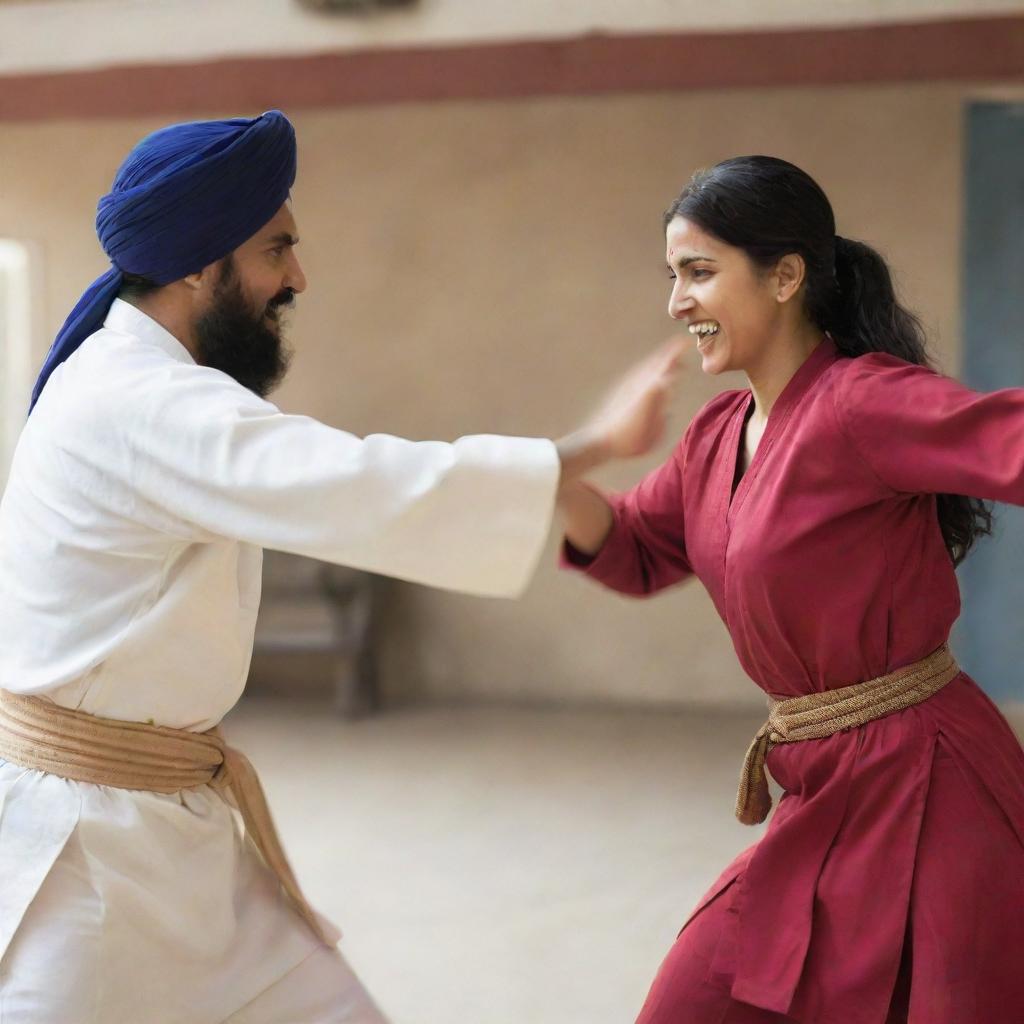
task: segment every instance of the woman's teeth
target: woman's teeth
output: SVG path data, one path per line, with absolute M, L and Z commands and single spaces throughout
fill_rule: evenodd
M 703 350 L 709 345 L 711 340 L 719 331 L 719 324 L 715 321 L 709 320 L 699 322 L 689 325 L 688 329 L 691 334 L 697 337 L 697 345 L 698 349 Z

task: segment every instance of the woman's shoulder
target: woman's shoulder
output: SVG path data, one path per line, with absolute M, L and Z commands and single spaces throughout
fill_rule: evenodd
M 750 394 L 749 389 L 731 389 L 719 393 L 704 404 L 694 417 L 691 423 L 691 428 L 703 430 L 714 426 L 730 419 L 733 413 L 748 401 Z
M 676 449 L 677 456 L 684 456 L 694 453 L 694 449 L 705 450 L 717 444 L 722 437 L 727 426 L 735 413 L 746 404 L 750 396 L 750 389 L 731 389 L 719 393 L 705 403 L 691 420 Z
M 932 367 L 911 362 L 887 352 L 870 352 L 858 356 L 838 358 L 832 367 L 832 376 L 837 387 L 842 391 L 883 389 L 901 386 L 913 381 L 940 379 L 943 375 Z
M 946 400 L 950 389 L 963 389 L 954 379 L 929 366 L 910 362 L 890 353 L 872 352 L 854 357 L 840 358 L 833 366 L 832 403 L 840 426 L 849 436 L 871 434 L 874 443 L 884 443 L 884 437 L 877 434 L 877 430 L 900 429 L 897 425 Z

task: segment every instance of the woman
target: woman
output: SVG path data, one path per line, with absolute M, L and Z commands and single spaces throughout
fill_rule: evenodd
M 668 461 L 626 494 L 606 496 L 580 483 L 565 490 L 566 562 L 615 590 L 642 597 L 695 575 L 704 583 L 729 630 L 744 670 L 778 703 L 747 757 L 736 813 L 750 824 L 764 819 L 770 805 L 762 773 L 764 762 L 785 793 L 764 837 L 729 865 L 685 925 L 652 985 L 638 1024 L 887 1024 L 1019 1024 L 1024 1018 L 1024 752 L 1005 720 L 944 647 L 960 606 L 954 567 L 992 524 L 986 499 L 1024 504 L 1024 388 L 980 395 L 929 369 L 920 323 L 896 302 L 886 262 L 866 245 L 836 236 L 830 202 L 810 176 L 780 159 L 743 156 L 697 174 L 666 213 L 667 258 L 673 282 L 669 313 L 694 335 L 705 373 L 743 370 L 751 388 L 719 394 L 700 411 Z

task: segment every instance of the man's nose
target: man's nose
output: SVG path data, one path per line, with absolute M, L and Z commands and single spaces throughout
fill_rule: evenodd
M 284 286 L 290 288 L 297 294 L 301 293 L 307 288 L 307 281 L 298 258 L 292 253 Z

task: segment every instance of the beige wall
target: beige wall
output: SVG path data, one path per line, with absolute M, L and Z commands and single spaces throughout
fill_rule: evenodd
M 639 33 L 721 31 L 838 25 L 861 25 L 1021 14 L 1021 0 L 771 0 L 716 0 L 715 4 L 692 0 L 556 0 L 438 0 L 370 13 L 326 13 L 308 10 L 297 0 L 165 0 L 146 4 L 134 0 L 5 0 L 0 5 L 0 73 L 211 59 L 224 56 L 310 53 L 378 48 L 575 37 L 593 33 Z
M 867 239 L 890 256 L 907 301 L 922 313 L 946 368 L 956 369 L 963 87 L 917 86 L 545 99 L 295 113 L 301 149 L 295 204 L 310 287 L 293 317 L 298 356 L 280 403 L 357 432 L 386 431 L 423 439 L 485 430 L 555 436 L 584 414 L 614 374 L 669 332 L 659 215 L 693 168 L 742 152 L 770 152 L 796 161 L 815 175 L 832 197 L 841 233 Z M 625 600 L 554 570 L 554 540 L 528 596 L 519 603 L 473 600 L 406 585 L 393 586 L 384 636 L 385 685 L 393 697 L 729 703 L 757 703 L 755 688 L 738 669 L 726 634 L 699 584 L 684 587 L 647 602 Z M 134 121 L 6 126 L 1 160 L 0 234 L 37 241 L 45 261 L 46 336 L 54 332 L 85 284 L 105 267 L 91 230 L 94 205 L 124 153 L 153 123 Z M 728 381 L 704 379 L 692 368 L 672 428 L 676 436 L 699 405 Z M 603 474 L 604 483 L 626 486 L 656 459 Z

